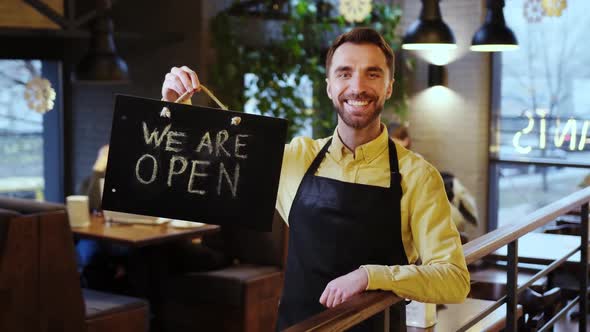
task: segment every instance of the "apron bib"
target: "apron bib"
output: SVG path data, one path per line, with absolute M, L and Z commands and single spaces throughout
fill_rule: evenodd
M 391 183 L 389 188 L 340 181 L 315 175 L 331 143 L 331 138 L 318 154 L 306 172 L 296 194 L 289 216 L 289 236 L 288 253 L 283 294 L 280 302 L 277 329 L 282 330 L 325 310 L 324 306 L 319 303 L 319 299 L 329 281 L 358 269 L 360 265 L 374 264 L 383 265 L 408 265 L 401 237 L 401 212 L 400 203 L 402 192 L 397 155 L 394 143 L 389 140 L 389 155 L 391 175 Z M 403 301 L 389 308 L 391 320 L 398 320 L 400 329 L 405 330 L 405 303 Z M 373 331 L 374 324 L 383 324 L 383 314 L 378 314 L 353 328 L 349 331 Z

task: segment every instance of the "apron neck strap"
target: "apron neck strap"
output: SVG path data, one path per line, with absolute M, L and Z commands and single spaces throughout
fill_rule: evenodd
M 312 163 L 309 167 L 306 172 L 306 175 L 313 176 L 316 172 L 324 158 L 327 151 L 331 144 L 332 140 L 332 138 L 330 138 L 322 148 L 315 158 L 314 159 Z
M 397 150 L 393 141 L 394 140 L 389 139 L 388 145 L 389 149 L 390 167 L 391 176 L 390 177 L 390 188 L 398 191 L 400 198 L 403 192 L 401 188 L 401 175 L 399 169 L 399 165 L 397 153 Z

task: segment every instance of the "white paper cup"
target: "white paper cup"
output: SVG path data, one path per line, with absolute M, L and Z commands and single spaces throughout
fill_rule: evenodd
M 82 195 L 72 195 L 66 197 L 66 203 L 69 222 L 72 227 L 87 227 L 90 223 L 89 207 L 88 196 Z

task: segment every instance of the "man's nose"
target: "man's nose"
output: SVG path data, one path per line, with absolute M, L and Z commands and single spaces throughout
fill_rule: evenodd
M 365 91 L 365 84 L 364 80 L 361 75 L 353 75 L 353 77 L 351 78 L 349 87 L 353 92 L 360 93 Z

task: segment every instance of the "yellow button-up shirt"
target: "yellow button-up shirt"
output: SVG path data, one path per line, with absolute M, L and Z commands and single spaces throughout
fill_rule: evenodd
M 400 172 L 402 177 L 401 222 L 401 232 L 403 244 L 410 265 L 399 266 L 367 265 L 362 266 L 368 273 L 368 290 L 389 290 L 401 297 L 428 303 L 455 303 L 463 301 L 469 291 L 469 273 L 467 269 L 458 232 L 451 219 L 450 205 L 447 198 L 442 180 L 437 170 L 422 158 L 402 147 L 396 143 Z M 347 182 L 385 187 L 390 187 L 388 140 L 387 129 L 383 126 L 382 133 L 374 140 L 356 148 L 354 154 L 344 145 L 335 130 L 332 143 L 316 175 Z M 315 140 L 305 137 L 298 137 L 285 147 L 276 208 L 284 220 L 288 222 L 290 209 L 299 186 L 306 171 L 320 150 L 326 143 L 328 138 Z M 422 265 L 415 265 L 420 258 Z

